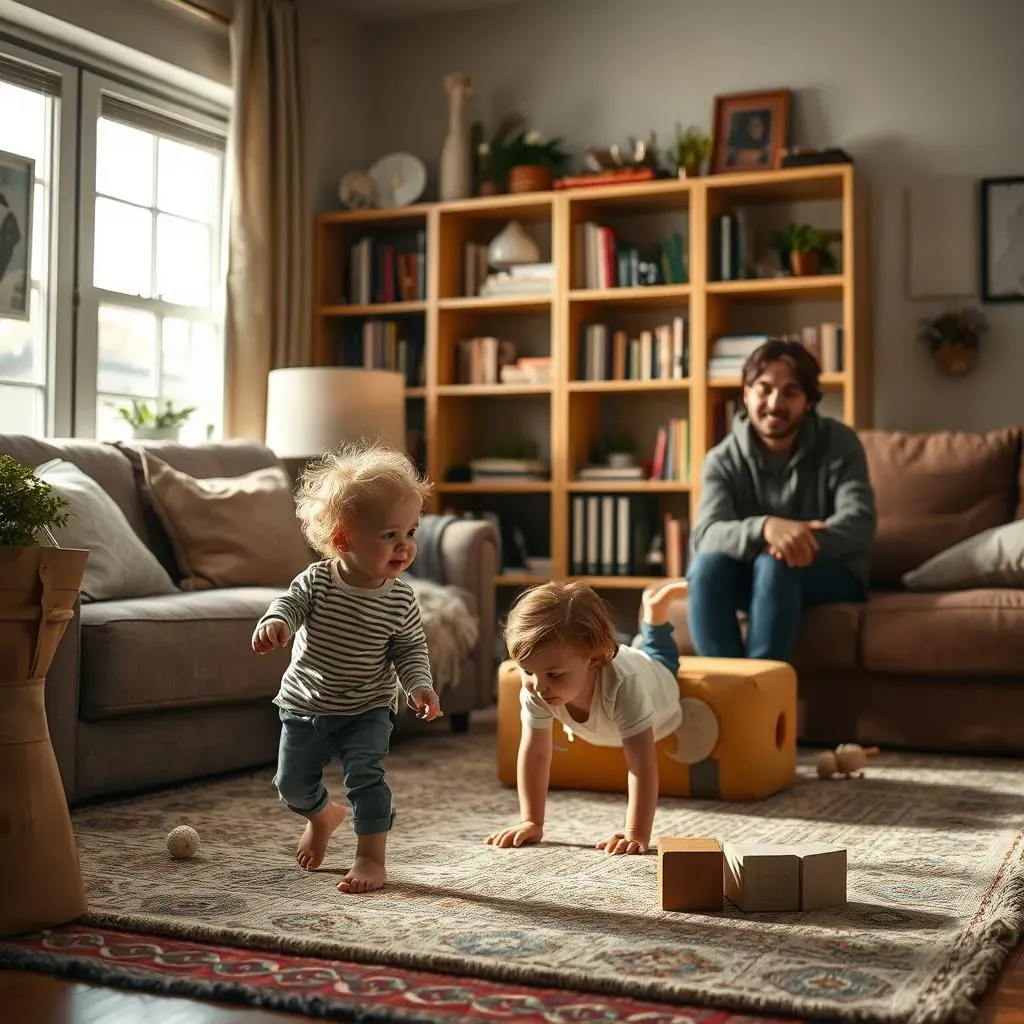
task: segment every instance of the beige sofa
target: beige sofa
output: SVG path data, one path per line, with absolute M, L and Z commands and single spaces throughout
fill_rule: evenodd
M 58 651 L 46 687 L 47 712 L 53 743 L 70 803 L 272 762 L 276 756 L 280 722 L 271 701 L 288 658 L 286 650 L 255 657 L 249 648 L 253 626 L 273 596 L 290 582 L 282 579 L 282 587 L 235 587 L 135 598 L 83 602 Z M 234 477 L 280 463 L 265 446 L 245 442 L 184 446 L 158 441 L 123 447 L 83 440 L 41 440 L 18 435 L 0 435 L 0 452 L 33 467 L 55 458 L 67 459 L 100 484 L 122 510 L 135 532 L 163 563 L 175 581 L 179 578 L 168 539 L 146 502 L 130 455 L 141 447 L 156 452 L 164 462 L 195 478 Z M 439 539 L 445 582 L 462 588 L 480 621 L 480 638 L 462 668 L 460 685 L 441 692 L 448 723 L 422 724 L 406 712 L 400 717 L 399 732 L 467 726 L 469 712 L 493 704 L 496 534 L 488 522 L 459 520 L 447 525 Z
M 911 592 L 902 583 L 903 576 L 937 554 L 977 533 L 1024 517 L 1024 466 L 1021 459 L 1022 429 L 1012 428 L 981 434 L 944 432 L 917 434 L 876 430 L 862 432 L 879 515 L 869 599 L 865 604 L 835 604 L 807 611 L 793 661 L 799 675 L 800 741 L 822 746 L 851 741 L 905 748 L 1024 756 L 1024 588 L 966 584 L 954 590 Z M 681 653 L 694 654 L 685 601 L 673 606 L 672 617 Z

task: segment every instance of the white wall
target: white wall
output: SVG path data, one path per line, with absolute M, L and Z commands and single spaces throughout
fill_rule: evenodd
M 455 69 L 470 74 L 476 83 L 475 114 L 492 127 L 503 112 L 517 108 L 547 135 L 564 135 L 575 151 L 657 131 L 661 143 L 671 143 L 677 121 L 709 125 L 714 94 L 783 86 L 794 89 L 793 138 L 797 143 L 843 145 L 871 180 L 874 196 L 875 422 L 882 427 L 981 429 L 1024 420 L 1024 304 L 985 307 L 993 325 L 976 371 L 963 381 L 942 379 L 914 340 L 917 319 L 943 307 L 904 299 L 903 188 L 924 174 L 987 176 L 1024 173 L 1024 0 L 672 0 L 528 0 L 506 7 L 374 29 L 369 63 L 374 77 L 365 87 L 369 124 L 368 160 L 398 148 L 419 154 L 435 172 L 446 125 L 442 75 Z

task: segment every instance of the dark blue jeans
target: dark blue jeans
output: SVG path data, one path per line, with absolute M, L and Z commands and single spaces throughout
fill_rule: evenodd
M 323 782 L 324 770 L 336 755 L 340 759 L 344 782 L 353 811 L 353 824 L 356 835 L 366 835 L 389 831 L 393 823 L 392 795 L 386 781 L 383 762 L 388 752 L 394 720 L 390 707 L 381 707 L 350 715 L 299 715 L 282 708 L 278 711 L 282 724 L 277 773 L 274 782 L 281 798 L 292 811 L 308 818 L 322 810 L 328 801 L 328 794 Z
M 819 557 L 808 567 L 795 569 L 763 552 L 751 562 L 740 561 L 717 551 L 696 555 L 687 573 L 689 623 L 694 646 L 700 656 L 731 658 L 747 657 L 789 662 L 796 644 L 802 611 L 806 608 L 828 603 L 865 601 L 864 585 L 845 566 Z M 737 616 L 740 610 L 748 613 L 747 645 L 745 649 Z

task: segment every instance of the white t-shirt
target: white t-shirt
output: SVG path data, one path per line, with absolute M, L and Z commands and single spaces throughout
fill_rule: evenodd
M 565 706 L 550 707 L 524 686 L 520 693 L 521 719 L 525 727 L 551 729 L 556 718 L 570 734 L 597 746 L 622 746 L 622 741 L 653 726 L 655 742 L 675 731 L 681 723 L 680 699 L 677 681 L 666 667 L 638 648 L 620 645 L 617 655 L 600 671 L 586 722 L 576 722 Z

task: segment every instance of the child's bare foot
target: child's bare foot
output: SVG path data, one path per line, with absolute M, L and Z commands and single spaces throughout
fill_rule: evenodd
M 351 868 L 337 887 L 339 892 L 354 894 L 368 893 L 381 889 L 385 884 L 387 876 L 385 864 L 386 854 L 387 831 L 368 835 L 362 835 L 357 838 L 356 856 Z
M 346 817 L 346 809 L 334 801 L 329 801 L 325 807 L 308 821 L 297 847 L 296 859 L 300 867 L 308 871 L 312 871 L 319 867 L 324 858 L 329 841 L 333 833 Z
M 352 894 L 368 893 L 381 889 L 385 884 L 387 876 L 385 864 L 375 862 L 367 858 L 357 856 L 351 868 L 337 887 L 340 892 Z

